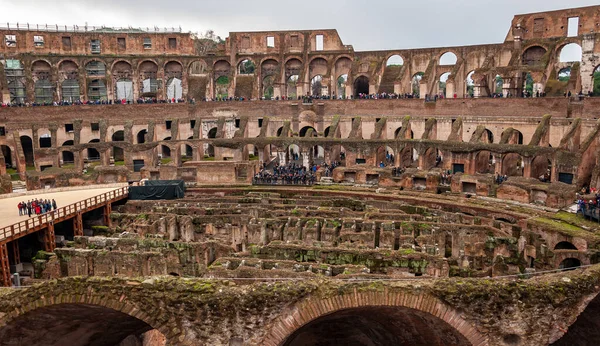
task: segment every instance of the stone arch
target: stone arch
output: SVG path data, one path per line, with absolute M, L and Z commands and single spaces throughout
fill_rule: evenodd
M 440 55 L 439 60 L 439 65 L 444 66 L 456 65 L 458 59 L 456 54 L 451 51 L 447 51 Z
M 207 73 L 208 71 L 208 66 L 205 60 L 200 59 L 198 60 L 194 60 L 189 63 L 187 67 L 188 74 L 192 76 L 202 75 Z
M 323 57 L 317 56 L 319 57 L 314 57 L 309 63 L 309 78 L 311 79 L 318 75 L 324 76 L 328 75 L 328 60 Z
M 317 137 L 317 132 L 315 128 L 311 126 L 305 126 L 300 130 L 299 135 L 301 137 Z
M 35 60 L 32 65 L 32 76 L 34 83 L 34 92 L 35 102 L 40 104 L 47 103 L 45 104 L 52 103 L 53 99 L 54 87 L 51 74 L 52 72 L 51 64 L 45 60 Z
M 379 146 L 376 150 L 376 160 L 375 164 L 379 167 L 382 162 L 387 166 L 390 165 L 394 166 L 394 161 L 390 157 L 395 156 L 395 152 L 393 148 L 389 146 L 383 145 Z
M 531 171 L 531 177 L 534 178 L 539 179 L 540 177 L 544 177 L 544 179 L 548 179 L 548 183 L 550 180 L 550 178 L 552 163 L 548 155 L 539 155 L 535 156 L 531 162 L 530 173 Z
M 23 150 L 25 158 L 26 164 L 28 166 L 33 166 L 34 164 L 33 139 L 29 136 L 25 135 L 21 135 L 19 139 L 21 143 Z
M 360 75 L 355 79 L 353 84 L 354 92 L 354 96 L 357 97 L 361 94 L 366 94 L 366 95 L 370 94 L 369 89 L 369 79 L 368 77 L 364 75 Z
M 417 72 L 412 76 L 411 81 L 411 92 L 415 97 L 419 98 L 420 96 L 420 82 L 424 75 L 424 72 Z
M 523 159 L 520 154 L 514 153 L 508 153 L 504 155 L 502 163 L 502 174 L 509 176 L 523 176 Z
M 267 346 L 277 346 L 281 345 L 294 346 L 293 338 L 299 330 L 322 318 L 346 311 L 357 311 L 361 309 L 379 309 L 383 311 L 411 313 L 421 318 L 427 318 L 437 322 L 445 322 L 444 327 L 448 330 L 457 334 L 456 338 L 460 343 L 453 342 L 437 343 L 442 344 L 471 345 L 477 346 L 487 344 L 487 339 L 477 331 L 475 327 L 462 318 L 461 314 L 440 300 L 425 293 L 414 293 L 406 291 L 384 291 L 366 292 L 354 290 L 354 292 L 333 297 L 325 298 L 318 296 L 311 296 L 283 310 L 279 316 L 274 321 L 260 344 Z
M 5 160 L 5 163 L 8 165 L 13 166 L 13 153 L 14 149 L 7 145 L 3 145 L 5 144 L 1 145 L 0 146 L 0 151 Z
M 502 132 L 500 144 L 505 144 L 522 145 L 524 142 L 523 134 L 519 131 L 515 129 L 512 128 L 508 128 Z
M 321 96 L 323 93 L 323 79 L 322 75 L 315 75 L 311 80 L 310 85 L 311 95 L 316 96 Z
M 254 61 L 248 58 L 241 58 L 237 65 L 237 73 L 241 75 L 247 75 L 254 74 L 256 70 L 256 65 Z
M 92 101 L 103 100 L 107 101 L 107 89 L 105 84 L 103 80 L 97 79 L 93 79 L 88 85 L 87 94 L 87 98 Z
M 65 322 L 58 325 L 72 325 L 68 320 L 75 314 L 72 312 L 81 313 L 81 308 L 93 310 L 88 321 L 93 321 L 105 313 L 111 316 L 108 320 L 117 321 L 113 327 L 109 328 L 115 339 L 105 338 L 104 343 L 98 345 L 106 346 L 114 344 L 116 339 L 117 344 L 129 335 L 142 333 L 153 329 L 158 330 L 165 338 L 169 333 L 169 328 L 156 322 L 153 318 L 152 313 L 147 313 L 135 303 L 128 301 L 119 301 L 118 297 L 113 298 L 85 293 L 80 295 L 70 294 L 59 294 L 52 296 L 46 293 L 42 294 L 37 293 L 38 299 L 31 300 L 21 309 L 15 309 L 14 313 L 8 314 L 0 320 L 3 326 L 0 330 L 0 338 L 5 340 L 11 338 L 12 333 L 15 328 L 10 328 L 16 324 L 32 324 L 31 319 L 36 312 L 57 312 L 56 316 L 65 316 Z M 86 344 L 75 344 L 65 340 L 55 340 L 53 344 L 46 335 L 47 345 L 58 345 L 67 343 L 74 346 L 82 346 Z M 128 328 L 123 328 L 127 333 L 120 333 L 119 326 L 123 327 L 136 320 L 140 322 L 130 332 Z M 55 319 L 47 319 L 49 323 L 47 331 L 56 326 Z M 20 333 L 18 326 L 14 332 Z M 42 287 L 47 288 L 48 284 Z M 26 292 L 31 293 L 31 289 Z M 39 318 L 34 320 L 38 322 Z
M 98 150 L 94 148 L 87 148 L 87 160 L 93 161 L 97 161 L 100 160 L 100 154 Z M 101 141 L 98 139 L 93 139 L 88 142 L 90 143 L 98 143 Z
M 391 54 L 393 55 L 389 55 L 386 60 L 386 66 L 400 66 L 404 64 L 404 59 L 401 55 L 397 54 Z
M 70 164 L 74 163 L 74 155 L 73 151 L 67 150 L 61 150 L 60 153 L 60 158 L 62 162 L 61 163 L 61 167 L 65 164 Z
M 339 75 L 336 81 L 336 87 L 337 91 L 336 96 L 338 96 L 338 98 L 344 98 L 348 95 L 346 95 L 346 90 L 348 78 L 348 74 L 343 74 Z
M 539 65 L 542 61 L 542 57 L 547 53 L 547 49 L 541 46 L 537 45 L 533 45 L 523 50 L 522 59 L 522 65 L 530 65 L 528 66 Z
M 559 53 L 559 57 L 558 61 L 562 63 L 569 62 L 582 62 L 582 46 L 577 43 L 572 42 L 564 45 L 564 46 L 558 48 Z
M 438 83 L 438 91 L 441 96 L 446 97 L 446 85 L 451 73 L 449 72 L 445 72 L 440 75 Z
M 136 136 L 136 140 L 137 144 L 142 144 L 146 142 L 146 136 L 148 132 L 146 129 L 143 129 L 139 131 Z
M 217 134 L 217 127 L 214 127 L 210 129 L 207 133 L 207 138 L 216 138 Z
M 576 246 L 572 243 L 567 241 L 560 241 L 554 246 L 554 250 L 578 250 Z
M 104 77 L 106 74 L 106 64 L 102 61 L 97 59 L 93 59 L 85 63 L 86 76 L 89 77 Z
M 493 159 L 491 151 L 483 150 L 477 153 L 475 157 L 475 172 L 481 174 L 487 174 L 494 173 L 494 168 L 492 162 Z
M 157 78 L 158 72 L 158 65 L 155 61 L 150 59 L 146 59 L 139 63 L 137 68 L 139 77 L 140 85 L 140 95 L 143 97 L 147 97 L 156 98 L 158 90 L 158 82 Z
M 467 95 L 469 97 L 474 97 L 474 81 L 472 77 L 475 72 L 474 70 L 473 70 L 468 73 L 467 74 L 465 81 L 465 95 Z
M 172 60 L 165 63 L 164 68 L 164 77 L 166 81 L 166 95 L 168 99 L 174 99 L 178 100 L 183 98 L 183 87 L 182 83 L 183 75 L 183 67 L 182 63 L 177 60 Z
M 572 257 L 569 257 L 562 260 L 559 265 L 559 269 L 566 269 L 580 267 L 582 264 L 580 259 Z

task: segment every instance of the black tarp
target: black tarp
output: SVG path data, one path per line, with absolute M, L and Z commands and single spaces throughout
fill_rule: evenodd
M 184 182 L 183 180 L 147 180 L 143 186 L 129 186 L 129 199 L 134 200 L 158 200 L 183 198 L 185 189 Z

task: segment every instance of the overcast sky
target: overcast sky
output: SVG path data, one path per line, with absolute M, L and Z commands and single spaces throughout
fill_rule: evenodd
M 598 1 L 584 0 L 407 0 L 323 0 L 287 1 L 261 0 L 247 1 L 225 0 L 55 0 L 2 0 L 2 21 L 36 24 L 91 25 L 150 27 L 181 26 L 184 31 L 201 32 L 212 29 L 224 39 L 232 31 L 287 30 L 294 29 L 337 29 L 344 43 L 354 45 L 355 51 L 465 45 L 502 42 L 508 32 L 512 18 L 516 14 L 545 11 L 565 8 L 598 5 Z

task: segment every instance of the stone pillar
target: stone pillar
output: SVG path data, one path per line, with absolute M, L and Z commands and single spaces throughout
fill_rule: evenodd
M 533 158 L 529 157 L 523 157 L 523 177 L 536 178 L 538 177 L 534 177 L 530 175 L 532 175 L 531 165 L 532 165 Z
M 81 150 L 79 151 L 73 151 L 74 159 L 74 167 L 76 171 L 80 173 L 83 171 L 84 167 L 84 163 L 82 151 Z M 85 150 L 87 149 L 82 149 Z
M 101 165 L 104 166 L 109 166 L 110 164 L 111 148 L 106 148 L 108 149 L 100 150 L 99 150 Z

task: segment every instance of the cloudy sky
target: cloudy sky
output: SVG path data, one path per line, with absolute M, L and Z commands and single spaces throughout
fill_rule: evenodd
M 39 24 L 129 26 L 139 27 L 168 26 L 182 27 L 186 31 L 203 32 L 210 28 L 223 38 L 231 31 L 284 30 L 293 29 L 337 29 L 344 43 L 353 45 L 356 50 L 372 50 L 463 45 L 502 42 L 507 34 L 512 17 L 517 14 L 584 6 L 597 5 L 598 0 L 439 0 L 382 0 L 376 1 L 360 0 L 322 0 L 286 1 L 260 0 L 248 1 L 226 0 L 182 0 L 176 1 L 155 0 L 2 0 L 2 21 Z

